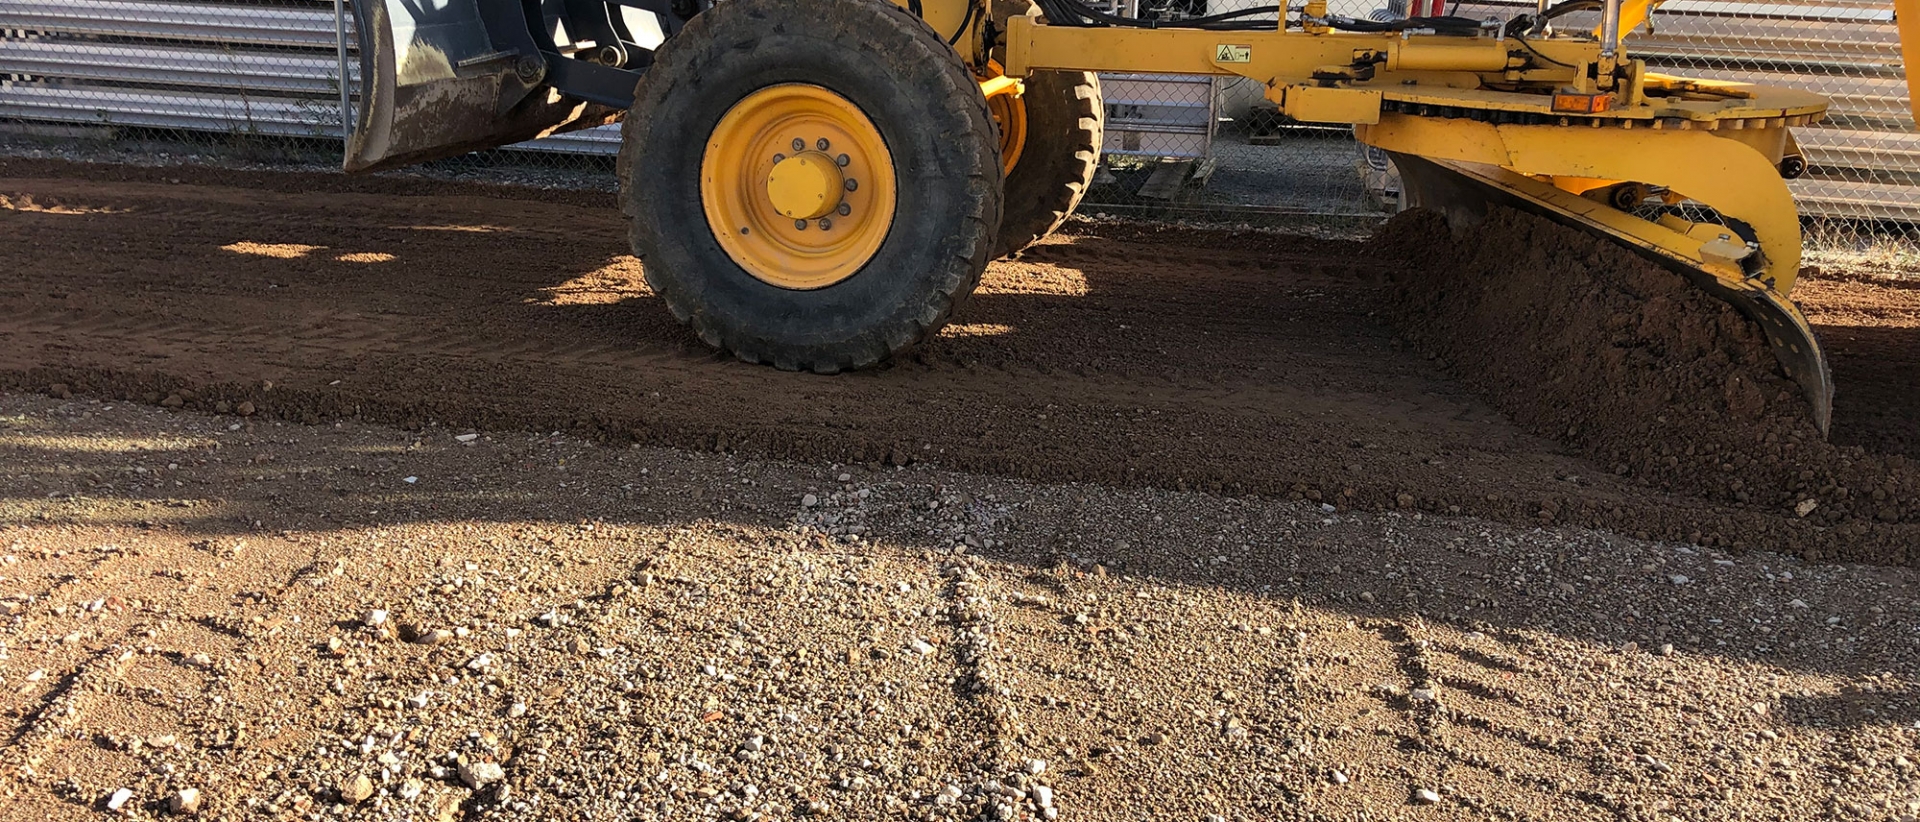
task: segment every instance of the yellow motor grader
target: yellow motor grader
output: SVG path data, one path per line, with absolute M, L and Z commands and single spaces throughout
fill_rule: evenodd
M 1801 226 L 1785 181 L 1805 169 L 1790 129 L 1822 118 L 1828 102 L 1804 91 L 1659 75 L 1625 53 L 1621 36 L 1647 20 L 1655 0 L 1560 0 L 1502 20 L 1443 15 L 1357 19 L 1330 13 L 1325 0 L 1221 12 L 1129 17 L 1069 0 L 367 0 L 355 4 L 362 44 L 363 109 L 344 162 L 348 171 L 379 169 L 625 119 L 618 173 L 633 246 L 653 290 L 707 343 L 750 361 L 826 373 L 871 366 L 936 331 L 974 288 L 989 260 L 1015 253 L 1057 228 L 1077 205 L 1099 163 L 1104 112 L 1096 72 L 1151 72 L 1250 78 L 1287 118 L 1352 126 L 1359 141 L 1388 152 L 1402 172 L 1404 201 L 1472 220 L 1490 201 L 1516 205 L 1618 241 L 1737 306 L 1764 329 L 1786 373 L 1803 386 L 1824 431 L 1833 389 L 1817 340 L 1788 296 L 1798 272 Z M 1562 26 L 1580 12 L 1599 25 Z M 1910 36 L 1920 13 L 1900 18 Z

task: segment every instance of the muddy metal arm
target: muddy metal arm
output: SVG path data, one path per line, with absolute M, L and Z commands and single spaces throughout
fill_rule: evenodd
M 397 166 L 520 141 L 561 130 L 605 123 L 630 106 L 634 84 L 651 60 L 652 49 L 708 4 L 707 0 L 367 0 L 353 4 L 361 40 L 363 108 L 343 164 L 348 172 Z

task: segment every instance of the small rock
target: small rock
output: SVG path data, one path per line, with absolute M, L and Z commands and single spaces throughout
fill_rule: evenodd
M 584 637 L 575 637 L 569 644 L 570 650 L 578 654 L 587 654 L 592 652 L 592 645 L 590 641 Z
M 922 639 L 915 638 L 910 644 L 910 648 L 917 653 L 923 656 L 932 654 L 935 650 L 934 646 Z
M 370 627 L 377 627 L 386 623 L 389 616 L 389 611 L 382 609 L 376 609 L 369 612 L 364 619 L 364 624 Z
M 397 795 L 404 800 L 411 800 L 416 798 L 423 792 L 424 786 L 420 780 L 416 779 L 409 779 L 404 781 L 397 790 Z
M 64 400 L 72 397 L 71 387 L 65 383 L 56 383 L 51 385 L 48 392 L 51 397 Z
M 519 718 L 524 716 L 528 711 L 528 706 L 523 702 L 514 702 L 507 711 L 510 718 Z
M 201 795 L 198 789 L 189 787 L 178 790 L 168 799 L 167 807 L 171 813 L 184 815 L 197 813 L 201 806 Z
M 819 501 L 817 496 L 813 494 L 806 494 L 801 498 L 801 503 L 803 507 L 811 508 L 817 505 Z
M 1054 796 L 1052 787 L 1037 784 L 1029 787 L 1029 795 L 1037 806 L 1043 808 L 1053 807 Z
M 343 778 L 337 787 L 341 798 L 349 804 L 357 804 L 369 798 L 374 793 L 374 786 L 370 778 L 363 773 L 349 778 Z
M 250 401 L 243 400 L 235 405 L 233 409 L 234 413 L 240 416 L 250 416 L 256 413 L 256 406 Z
M 1413 801 L 1418 804 L 1425 805 L 1431 805 L 1438 804 L 1441 800 L 1440 794 L 1425 788 L 1420 788 L 1415 791 L 1413 795 Z
M 1692 580 L 1688 576 L 1681 574 L 1671 574 L 1668 578 L 1670 583 L 1677 586 L 1689 584 Z
M 451 631 L 436 628 L 415 634 L 414 643 L 425 645 L 439 645 L 451 640 L 454 635 Z
M 1790 600 L 1789 606 L 1798 609 L 1807 609 L 1811 606 L 1803 600 L 1798 598 Z
M 1030 759 L 1025 764 L 1026 772 L 1031 775 L 1039 775 L 1045 772 L 1047 768 L 1047 764 L 1045 760 L 1037 759 Z
M 106 801 L 106 810 L 117 812 L 121 811 L 127 804 L 133 796 L 133 790 L 126 788 L 119 788 L 112 793 Z
M 1345 785 L 1351 780 L 1345 773 L 1339 770 L 1332 770 L 1329 775 L 1329 780 L 1336 785 Z
M 471 788 L 477 790 L 488 784 L 504 780 L 504 770 L 500 764 L 489 762 L 474 762 L 467 764 L 461 765 L 458 772 L 460 779 Z
M 479 436 L 477 433 L 467 433 L 465 434 L 456 435 L 454 438 L 457 442 L 464 443 L 471 443 L 477 440 Z
M 1674 652 L 1674 646 L 1670 643 L 1664 643 L 1659 646 L 1658 653 L 1662 656 L 1671 656 Z
M 411 707 L 415 709 L 425 709 L 430 702 L 430 691 L 423 691 L 412 697 L 406 698 L 406 703 Z
M 1795 505 L 1794 510 L 1797 516 L 1803 518 L 1807 516 L 1819 506 L 1818 500 L 1812 498 L 1808 498 Z
M 203 669 L 210 669 L 214 667 L 214 662 L 208 654 L 202 653 L 195 653 L 189 659 L 192 664 Z

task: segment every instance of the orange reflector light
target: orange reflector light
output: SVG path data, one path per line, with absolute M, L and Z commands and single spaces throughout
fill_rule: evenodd
M 1560 113 L 1593 114 L 1608 111 L 1613 97 L 1609 94 L 1590 94 L 1559 92 L 1554 94 L 1552 101 L 1552 111 Z

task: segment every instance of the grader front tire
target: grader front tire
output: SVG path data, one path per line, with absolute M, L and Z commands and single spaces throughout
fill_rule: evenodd
M 881 0 L 796 3 L 786 0 L 730 0 L 702 13 L 662 46 L 640 83 L 624 129 L 620 175 L 633 248 L 655 293 L 706 342 L 748 361 L 825 373 L 871 366 L 936 331 L 976 286 L 990 254 L 1002 207 L 998 139 L 974 77 L 944 40 L 916 16 Z

